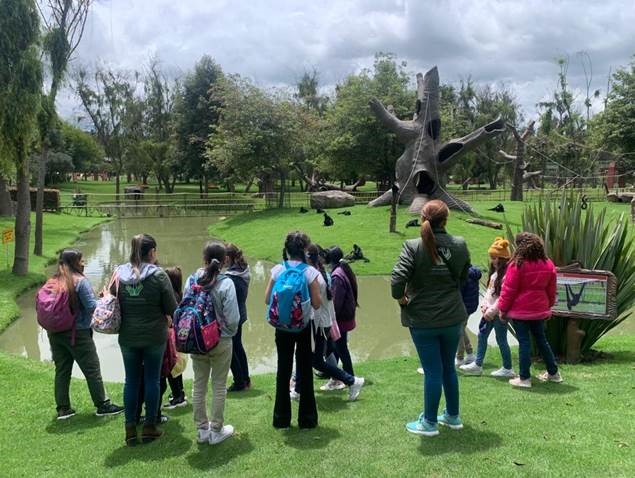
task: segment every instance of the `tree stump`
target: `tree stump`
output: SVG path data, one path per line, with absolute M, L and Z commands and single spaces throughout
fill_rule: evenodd
M 581 361 L 581 354 L 580 350 L 582 341 L 585 335 L 584 331 L 579 329 L 579 323 L 580 319 L 569 319 L 567 323 L 567 330 L 566 334 L 567 346 L 566 359 L 567 363 L 575 364 Z

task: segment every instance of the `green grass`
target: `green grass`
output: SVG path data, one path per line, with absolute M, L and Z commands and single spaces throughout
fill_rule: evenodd
M 58 214 L 44 214 L 44 232 L 43 257 L 38 257 L 31 254 L 29 261 L 30 272 L 25 276 L 20 277 L 13 275 L 10 271 L 13 262 L 14 244 L 9 244 L 9 270 L 7 269 L 6 254 L 3 246 L 0 262 L 0 332 L 4 330 L 20 313 L 15 300 L 20 293 L 40 283 L 45 279 L 44 272 L 45 266 L 56 260 L 57 252 L 75 241 L 81 232 L 88 230 L 104 220 L 100 218 L 85 218 Z M 0 230 L 14 227 L 14 219 L 6 217 L 0 217 Z M 30 251 L 33 249 L 34 218 L 32 214 L 31 223 L 31 238 Z
M 421 377 L 414 371 L 418 365 L 414 358 L 399 358 L 356 365 L 356 369 L 370 381 L 355 404 L 344 401 L 344 392 L 317 393 L 320 426 L 312 431 L 299 431 L 295 425 L 287 432 L 275 431 L 271 425 L 274 389 L 274 375 L 254 376 L 254 389 L 241 395 L 229 395 L 226 406 L 226 420 L 235 426 L 238 434 L 216 447 L 195 444 L 191 407 L 171 411 L 171 421 L 164 426 L 165 436 L 156 443 L 129 448 L 123 447 L 123 417 L 100 419 L 92 415 L 94 410 L 83 380 L 72 380 L 71 396 L 78 415 L 65 422 L 54 422 L 53 367 L 40 363 L 0 354 L 0 376 L 4 377 L 0 395 L 0 442 L 3 476 L 170 476 L 189 477 L 211 472 L 219 476 L 268 477 L 291 476 L 362 476 L 366 477 L 461 476 L 594 476 L 630 477 L 635 469 L 633 399 L 635 392 L 633 370 L 635 337 L 606 337 L 598 345 L 613 356 L 590 365 L 562 366 L 565 384 L 535 384 L 531 390 L 517 390 L 488 376 L 460 378 L 462 415 L 466 427 L 461 432 L 442 429 L 440 437 L 422 438 L 407 433 L 403 425 L 417 416 L 421 408 Z M 114 401 L 122 401 L 122 384 L 106 385 Z M 487 373 L 497 366 L 499 359 L 492 350 L 486 363 Z M 543 367 L 534 367 L 535 374 Z

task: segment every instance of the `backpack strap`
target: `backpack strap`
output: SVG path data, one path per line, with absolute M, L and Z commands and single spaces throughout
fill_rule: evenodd
M 452 280 L 458 284 L 459 284 L 459 277 L 458 279 L 450 266 L 450 265 L 446 258 L 445 258 L 443 254 L 439 253 L 438 255 L 442 260 L 449 271 L 452 279 L 454 279 Z

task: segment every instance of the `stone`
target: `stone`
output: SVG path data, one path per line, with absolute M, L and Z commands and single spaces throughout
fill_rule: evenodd
M 350 207 L 355 205 L 355 197 L 343 191 L 331 190 L 327 191 L 315 192 L 311 194 L 310 203 L 311 208 L 316 209 L 330 209 L 346 207 Z

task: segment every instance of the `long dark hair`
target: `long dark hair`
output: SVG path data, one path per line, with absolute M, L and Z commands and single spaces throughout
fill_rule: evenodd
M 206 244 L 203 250 L 203 258 L 205 265 L 205 269 L 203 275 L 199 277 L 197 283 L 207 289 L 210 289 L 215 283 L 216 279 L 220 272 L 226 257 L 226 250 L 223 243 L 216 241 L 211 241 Z
M 326 251 L 326 262 L 331 265 L 332 271 L 339 267 L 343 270 L 351 285 L 356 305 L 359 306 L 358 299 L 358 285 L 356 277 L 349 264 L 343 259 L 344 255 L 342 249 L 337 246 L 333 246 Z
M 167 268 L 166 267 L 165 272 L 169 279 L 173 289 L 177 302 L 181 302 L 182 299 L 183 277 L 181 268 L 177 266 L 173 267 Z
M 496 279 L 494 283 L 494 294 L 499 297 L 501 292 L 502 287 L 502 283 L 509 263 L 509 259 L 501 257 L 498 257 L 498 264 L 496 268 L 492 262 L 490 262 L 488 283 L 494 273 L 498 273 Z
M 140 268 L 141 264 L 148 261 L 150 253 L 152 250 L 157 248 L 156 240 L 151 236 L 147 234 L 139 234 L 134 236 L 131 243 L 131 247 L 130 262 L 138 278 L 140 275 Z
M 434 262 L 438 262 L 440 258 L 438 254 L 436 239 L 432 228 L 443 226 L 447 220 L 449 213 L 448 206 L 442 200 L 431 200 L 424 205 L 421 212 L 421 223 L 420 234 L 425 248 Z
M 226 250 L 226 255 L 229 260 L 229 267 L 235 266 L 241 269 L 246 269 L 248 265 L 244 257 L 241 249 L 236 245 L 232 243 L 228 243 L 224 245 Z
M 322 261 L 321 254 L 324 250 L 318 245 L 314 244 L 310 244 L 307 249 L 307 253 L 308 261 L 309 265 L 315 267 L 321 274 L 326 284 L 327 299 L 332 301 L 332 293 L 327 274 Z
M 311 242 L 309 237 L 304 233 L 300 231 L 295 231 L 289 233 L 286 237 L 283 251 L 282 252 L 283 260 L 287 261 L 288 259 L 298 260 L 306 263 L 305 251 Z
M 83 276 L 83 270 L 80 263 L 83 256 L 80 250 L 72 248 L 68 248 L 61 251 L 58 260 L 58 270 L 53 276 L 66 290 L 69 296 L 69 302 L 71 310 L 74 313 L 78 311 L 80 307 L 79 300 L 75 288 L 73 274 L 77 274 Z
M 545 252 L 543 240 L 535 234 L 527 232 L 521 232 L 515 236 L 515 250 L 510 261 L 520 268 L 525 261 L 546 261 L 547 257 Z

